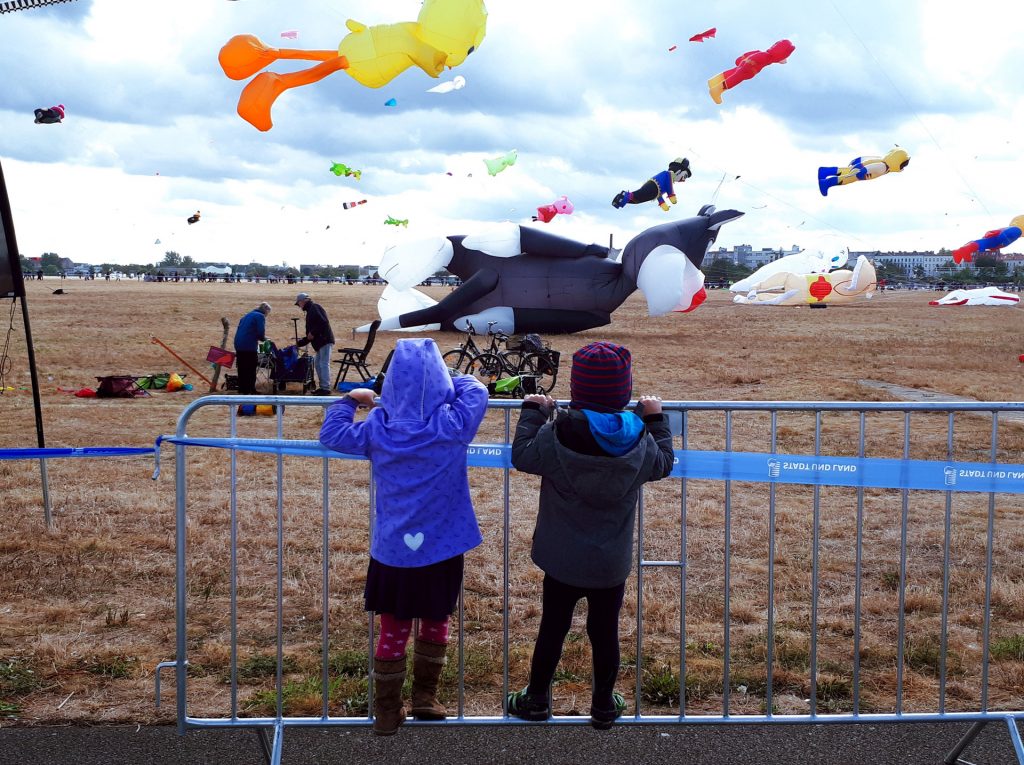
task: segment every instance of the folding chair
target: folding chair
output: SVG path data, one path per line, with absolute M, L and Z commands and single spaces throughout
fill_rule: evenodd
M 372 376 L 367 366 L 367 357 L 374 343 L 377 330 L 381 323 L 379 319 L 371 323 L 367 336 L 366 342 L 363 348 L 345 348 L 337 349 L 342 358 L 334 362 L 340 365 L 333 387 L 336 391 L 340 383 L 345 381 L 349 372 L 354 370 L 360 377 L 361 382 L 368 382 Z

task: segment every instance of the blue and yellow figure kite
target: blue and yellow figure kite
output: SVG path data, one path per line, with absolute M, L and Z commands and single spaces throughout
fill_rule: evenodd
M 859 157 L 851 161 L 847 167 L 820 167 L 818 173 L 818 182 L 820 193 L 826 197 L 828 189 L 838 185 L 846 185 L 855 181 L 872 179 L 891 172 L 900 172 L 908 166 L 910 160 L 909 153 L 897 146 L 883 157 Z
M 288 89 L 314 83 L 342 69 L 363 86 L 380 88 L 413 65 L 435 79 L 444 69 L 458 66 L 479 46 L 485 36 L 487 13 L 483 0 L 424 0 L 417 21 L 367 26 L 351 19 L 345 22 L 349 31 L 336 50 L 314 50 L 278 49 L 266 45 L 253 35 L 237 35 L 227 42 L 219 53 L 219 63 L 228 78 L 239 80 L 247 78 L 279 59 L 293 59 L 322 62 L 308 69 L 286 74 L 261 72 L 244 88 L 238 103 L 238 114 L 259 130 L 266 131 L 272 127 L 271 108 L 276 98 Z

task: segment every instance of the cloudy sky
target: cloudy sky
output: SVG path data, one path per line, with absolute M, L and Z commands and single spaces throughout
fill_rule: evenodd
M 375 264 L 386 246 L 405 239 L 476 231 L 490 223 L 508 219 L 581 240 L 622 245 L 648 226 L 692 215 L 706 202 L 747 213 L 724 229 L 717 244 L 830 251 L 955 248 L 1024 212 L 1019 186 L 1024 175 L 1024 82 L 1020 77 L 1024 7 L 1018 0 L 823 0 L 611 1 L 489 0 L 486 38 L 465 63 L 438 79 L 466 78 L 465 88 L 443 95 L 425 92 L 438 82 L 413 68 L 380 89 L 365 88 L 343 72 L 281 95 L 273 110 L 274 128 L 261 133 L 235 114 L 243 84 L 225 77 L 216 56 L 230 36 L 247 32 L 278 48 L 335 49 L 349 17 L 369 25 L 415 20 L 418 0 L 78 0 L 46 8 L 0 15 L 0 151 L 22 254 L 53 252 L 80 262 L 154 263 L 169 249 L 205 262 Z M 818 194 L 816 168 L 887 152 L 896 143 L 913 157 L 907 171 Z M 689 157 L 695 175 L 678 189 L 679 204 L 666 213 L 652 203 L 615 210 L 609 202 L 621 189 L 634 189 L 677 156 Z M 772 65 L 713 104 L 706 83 L 747 51 L 762 49 L 785 37 L 797 48 L 785 65 Z M 563 194 L 576 210 L 547 224 L 530 222 L 531 212 Z M 68 117 L 59 125 L 34 125 L 33 109 L 64 103 Z M 518 163 L 492 178 L 482 161 L 517 149 Z M 359 181 L 330 174 L 333 161 L 363 170 Z M 268 69 L 281 73 L 303 68 L 302 61 L 280 61 Z M 718 36 L 698 44 L 687 38 L 713 26 Z M 409 220 L 407 229 L 383 224 L 387 216 Z M 199 209 L 203 219 L 191 227 L 185 219 Z M 363 199 L 368 203 L 344 211 L 343 203 Z

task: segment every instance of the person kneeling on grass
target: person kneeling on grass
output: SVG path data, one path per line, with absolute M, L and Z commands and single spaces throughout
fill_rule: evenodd
M 541 622 L 532 658 L 528 687 L 507 696 L 507 714 L 531 721 L 546 720 L 550 714 L 549 690 L 578 600 L 587 599 L 587 632 L 591 643 L 593 664 L 591 726 L 606 731 L 625 710 L 625 700 L 613 690 L 620 664 L 618 621 L 627 578 L 632 566 L 633 534 L 638 496 L 643 483 L 664 478 L 671 472 L 674 459 L 671 434 L 659 397 L 645 396 L 638 399 L 642 417 L 624 410 L 632 395 L 631 354 L 626 347 L 599 341 L 579 349 L 573 356 L 570 384 L 571 404 L 549 422 L 556 403 L 546 395 L 525 396 L 512 447 L 512 464 L 517 470 L 542 476 L 538 513 L 531 554 L 532 559 L 544 572 Z
M 418 719 L 443 720 L 447 712 L 435 696 L 446 657 L 449 619 L 457 604 L 463 576 L 464 553 L 483 542 L 469 494 L 466 451 L 487 411 L 488 393 L 483 384 L 470 375 L 451 376 L 433 339 L 399 339 L 394 350 L 380 396 L 380 407 L 374 407 L 374 392 L 367 388 L 355 389 L 328 408 L 320 433 L 320 442 L 330 449 L 370 459 L 376 491 L 376 508 L 364 598 L 366 610 L 380 614 L 380 631 L 373 662 L 375 735 L 393 735 L 405 719 L 401 693 L 406 674 L 406 649 L 414 619 L 420 619 L 414 652 L 411 714 Z M 357 407 L 372 409 L 362 422 L 353 422 Z

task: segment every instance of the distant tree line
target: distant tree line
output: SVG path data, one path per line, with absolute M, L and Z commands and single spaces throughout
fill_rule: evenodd
M 167 251 L 159 263 L 137 263 L 125 264 L 103 263 L 98 265 L 92 264 L 75 264 L 74 268 L 87 269 L 98 274 L 119 273 L 145 276 L 174 271 L 180 274 L 191 274 L 210 264 L 197 262 L 190 256 L 171 251 Z M 45 276 L 58 276 L 68 271 L 66 260 L 56 253 L 49 252 L 43 254 L 39 260 L 32 260 L 24 255 L 20 256 L 22 271 L 27 276 L 34 276 L 41 270 Z M 288 278 L 298 278 L 300 272 L 297 268 L 283 264 L 278 266 L 271 266 L 253 262 L 245 265 L 232 265 L 233 272 L 243 272 L 250 277 L 267 277 L 271 275 Z M 334 278 L 339 277 L 354 280 L 359 278 L 358 269 L 329 266 L 318 266 L 314 272 L 306 275 L 324 278 Z
M 892 283 L 914 281 L 919 283 L 1002 284 L 1024 286 L 1024 267 L 1016 266 L 1011 269 L 1009 264 L 989 254 L 977 254 L 972 265 L 958 267 L 951 258 L 939 274 L 928 276 L 921 265 L 909 270 L 889 262 L 875 261 L 877 278 Z M 98 266 L 87 266 L 99 274 L 116 273 L 139 275 L 165 273 L 170 270 L 182 273 L 190 273 L 208 264 L 195 262 L 192 257 L 168 250 L 158 264 L 120 264 L 104 263 Z M 724 258 L 717 258 L 702 266 L 708 285 L 728 285 L 750 275 L 754 270 Z M 46 276 L 58 276 L 64 270 L 61 257 L 57 253 L 47 252 L 37 262 L 21 255 L 21 267 L 26 276 L 35 275 L 40 269 Z M 300 276 L 298 269 L 288 265 L 271 266 L 255 263 L 232 266 L 233 270 L 251 277 L 267 277 L 272 275 L 286 278 Z M 351 267 L 317 266 L 313 272 L 308 270 L 301 275 L 308 277 L 359 279 L 359 270 Z

